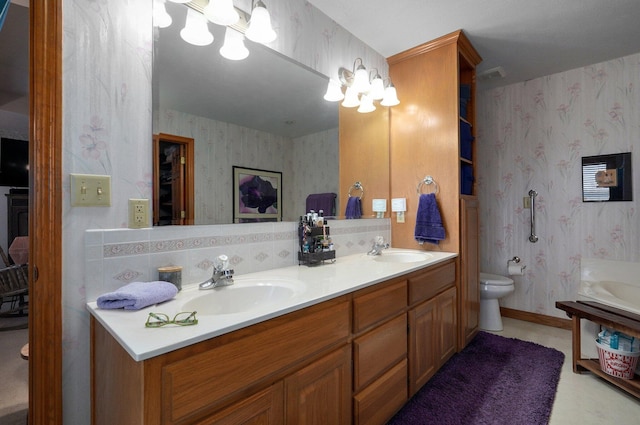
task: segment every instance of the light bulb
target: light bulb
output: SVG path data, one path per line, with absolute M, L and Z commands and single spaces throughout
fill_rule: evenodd
M 242 60 L 248 57 L 249 52 L 244 43 L 244 36 L 239 32 L 227 26 L 225 33 L 225 37 L 223 45 L 219 50 L 221 55 L 227 59 L 232 60 Z
M 334 80 L 335 79 L 330 79 L 328 85 L 326 93 L 323 98 L 328 101 L 338 101 L 343 100 L 345 96 L 342 92 L 340 83 Z
M 270 15 L 263 2 L 259 0 L 256 4 L 252 11 L 248 27 L 245 33 L 245 35 L 249 40 L 260 43 L 269 43 L 275 40 L 277 36 L 271 25 L 271 20 Z
M 240 17 L 238 13 L 234 8 L 232 0 L 209 0 L 208 5 L 204 8 L 203 13 L 207 19 L 216 24 L 224 26 L 234 25 L 239 21 Z
M 357 111 L 360 113 L 367 113 L 375 111 L 376 109 L 375 105 L 373 103 L 373 99 L 369 96 L 365 94 L 361 96 L 361 102 L 359 107 Z
M 358 97 L 358 92 L 351 86 L 346 89 L 344 100 L 341 105 L 348 108 L 355 107 L 360 105 L 360 101 Z
M 206 18 L 198 12 L 188 7 L 185 27 L 180 31 L 180 35 L 183 40 L 193 45 L 200 46 L 204 46 L 212 43 L 214 39 L 213 35 L 209 32 Z

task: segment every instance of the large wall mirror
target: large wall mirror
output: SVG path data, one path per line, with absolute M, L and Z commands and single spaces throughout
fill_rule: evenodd
M 187 43 L 180 37 L 189 5 L 166 2 L 165 6 L 173 24 L 165 28 L 154 27 L 153 106 L 153 132 L 193 138 L 195 142 L 195 224 L 221 224 L 233 222 L 233 166 L 270 170 L 282 173 L 283 220 L 290 221 L 303 214 L 306 196 L 311 193 L 338 192 L 338 105 L 323 100 L 328 78 L 262 45 L 244 41 L 251 54 L 242 61 L 227 60 L 218 53 L 225 37 L 225 28 L 208 22 L 209 30 L 214 36 L 214 42 L 206 46 L 195 46 Z

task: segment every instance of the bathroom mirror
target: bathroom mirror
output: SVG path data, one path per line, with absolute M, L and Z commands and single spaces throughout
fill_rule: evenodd
M 251 54 L 241 62 L 225 59 L 218 53 L 225 37 L 225 28 L 211 23 L 207 24 L 214 37 L 214 42 L 206 46 L 192 46 L 180 38 L 180 30 L 184 27 L 188 6 L 167 1 L 165 5 L 173 23 L 167 28 L 154 28 L 153 98 L 154 134 L 163 133 L 195 138 L 196 157 L 204 151 L 216 158 L 227 155 L 228 160 L 222 164 L 198 164 L 197 158 L 195 167 L 196 205 L 200 194 L 211 187 L 219 192 L 220 196 L 212 196 L 219 205 L 225 202 L 223 196 L 232 196 L 232 165 L 283 172 L 283 187 L 291 184 L 292 172 L 288 168 L 292 159 L 279 157 L 282 167 L 260 161 L 267 161 L 266 155 L 254 148 L 249 138 L 275 139 L 285 154 L 293 150 L 286 144 L 295 142 L 298 138 L 335 129 L 335 149 L 337 154 L 338 104 L 323 100 L 328 78 L 260 44 L 244 41 Z M 207 210 L 207 206 L 196 206 L 196 224 L 216 224 L 231 223 L 233 219 L 231 209 L 223 217 L 215 213 L 215 220 L 209 221 L 198 218 L 199 211 Z M 323 164 L 325 174 L 338 175 L 338 160 Z M 301 212 L 286 212 L 286 207 L 292 203 L 284 199 L 283 220 L 292 219 Z M 222 124 L 203 129 L 201 118 Z M 238 126 L 232 131 L 224 122 Z M 315 188 L 314 192 L 336 191 Z M 227 187 L 215 188 L 229 181 Z M 308 158 L 311 166 L 315 158 Z
M 582 157 L 582 172 L 583 202 L 633 201 L 631 152 L 625 153 Z

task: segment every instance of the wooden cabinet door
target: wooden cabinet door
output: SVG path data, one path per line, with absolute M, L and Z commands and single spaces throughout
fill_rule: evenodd
M 202 421 L 198 422 L 198 425 L 279 425 L 284 423 L 284 411 L 283 384 L 281 380 L 267 389 L 261 391 L 254 395 L 233 405 Z
M 154 135 L 153 156 L 153 225 L 187 225 L 194 224 L 194 139 L 166 134 Z
M 479 327 L 480 294 L 479 279 L 479 212 L 478 201 L 476 197 L 461 196 L 461 246 L 460 265 L 461 269 L 460 294 L 460 321 L 459 326 L 460 332 L 459 349 L 463 348 L 471 341 L 478 331 Z
M 346 345 L 309 365 L 285 379 L 285 423 L 291 425 L 338 425 L 342 424 L 347 425 L 351 423 L 351 345 Z
M 436 345 L 437 353 L 437 368 L 441 366 L 457 351 L 457 310 L 456 306 L 457 302 L 456 294 L 457 292 L 455 286 L 443 292 L 436 298 L 437 308 L 437 334 L 438 340 Z
M 409 311 L 409 397 L 413 396 L 429 379 L 435 372 L 437 367 L 436 350 L 435 344 L 437 340 L 436 330 L 437 328 L 437 304 L 435 298 L 421 304 Z

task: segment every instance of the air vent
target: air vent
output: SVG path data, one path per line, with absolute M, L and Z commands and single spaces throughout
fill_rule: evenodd
M 507 75 L 503 68 L 499 66 L 499 67 L 492 68 L 482 72 L 477 75 L 478 80 L 490 80 L 494 79 L 503 78 Z

